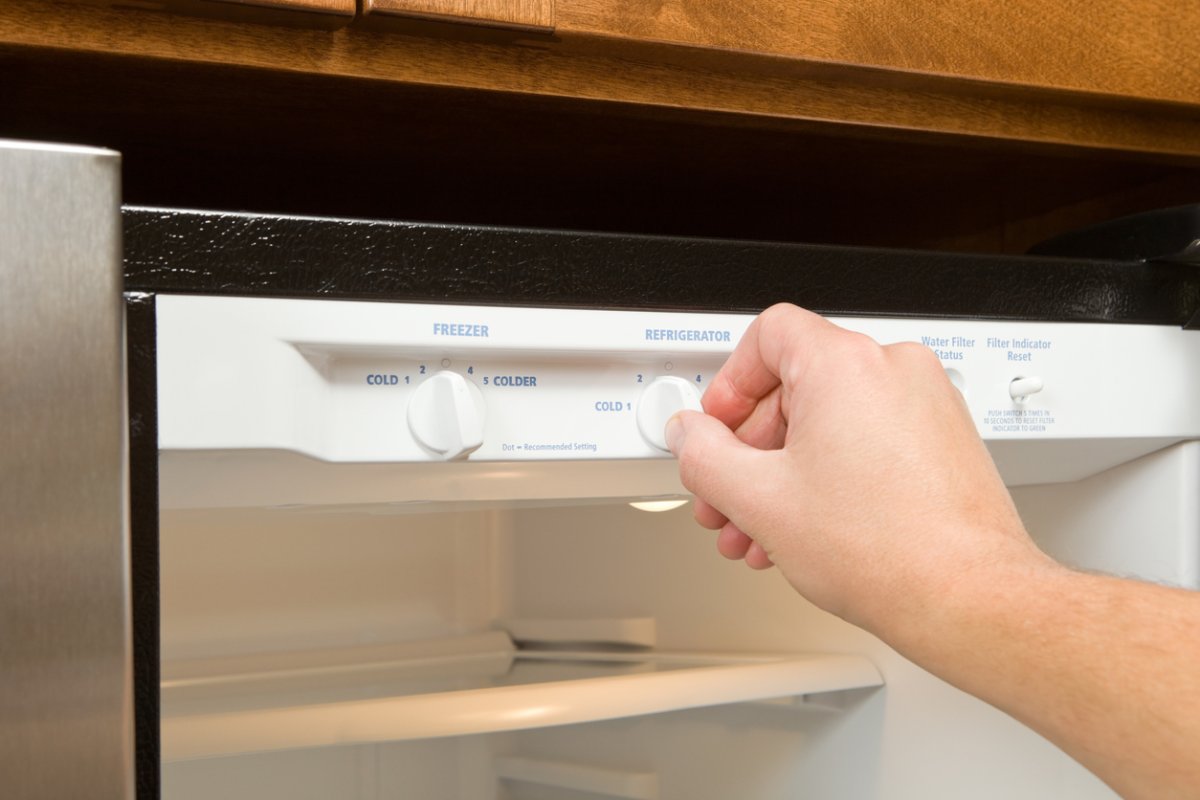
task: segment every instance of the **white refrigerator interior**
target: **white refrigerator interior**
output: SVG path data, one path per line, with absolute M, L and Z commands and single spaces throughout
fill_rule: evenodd
M 692 407 L 751 319 L 744 316 L 168 296 L 158 298 L 164 796 L 170 800 L 217 797 L 478 800 L 634 798 L 1111 798 L 1107 788 L 1038 735 L 910 664 L 878 640 L 801 600 L 776 572 L 756 573 L 716 555 L 711 533 L 698 529 L 661 438 L 661 425 L 676 408 Z M 882 341 L 924 341 L 943 359 L 1015 495 L 1024 520 L 1043 548 L 1070 564 L 1197 588 L 1200 575 L 1200 333 L 1161 327 L 946 320 L 837 319 Z

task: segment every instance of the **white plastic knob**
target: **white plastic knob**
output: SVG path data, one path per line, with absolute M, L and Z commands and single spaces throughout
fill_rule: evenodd
M 482 444 L 485 413 L 485 404 L 479 388 L 459 374 L 451 371 L 440 371 L 427 379 L 415 389 L 409 402 L 407 416 L 409 430 L 420 445 L 442 460 L 453 460 L 467 456 Z
M 1009 385 L 1009 393 L 1011 398 L 1015 400 L 1020 401 L 1031 395 L 1042 391 L 1044 387 L 1044 381 L 1039 377 L 1023 377 L 1012 380 Z
M 653 446 L 664 451 L 668 451 L 665 435 L 665 427 L 668 420 L 679 410 L 701 410 L 700 393 L 692 383 L 682 378 L 667 376 L 657 378 L 650 382 L 643 391 L 638 401 L 636 415 L 639 431 L 644 439 Z

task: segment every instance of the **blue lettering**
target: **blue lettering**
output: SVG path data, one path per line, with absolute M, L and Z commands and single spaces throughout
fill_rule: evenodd
M 645 333 L 645 339 L 651 341 L 682 341 L 705 342 L 731 342 L 731 332 L 726 330 L 646 328 Z
M 376 386 L 384 386 L 397 385 L 399 382 L 399 376 L 395 374 L 368 374 L 366 377 L 366 384 Z
M 465 323 L 454 323 L 434 322 L 433 327 L 433 336 L 479 337 L 489 338 L 489 325 Z
M 622 401 L 597 401 L 594 405 L 595 410 L 602 412 L 618 412 L 624 410 L 625 406 Z
M 536 387 L 536 376 L 509 375 L 507 376 L 497 375 L 491 377 L 492 385 L 510 387 Z

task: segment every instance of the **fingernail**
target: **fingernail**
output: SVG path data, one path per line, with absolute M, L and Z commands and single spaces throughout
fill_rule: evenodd
M 665 439 L 669 449 L 674 455 L 678 455 L 678 451 L 682 446 L 686 437 L 686 432 L 683 424 L 679 418 L 678 413 L 670 417 L 666 425 L 664 433 Z

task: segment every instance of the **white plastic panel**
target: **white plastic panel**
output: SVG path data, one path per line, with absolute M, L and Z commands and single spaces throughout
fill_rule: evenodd
M 164 508 L 228 505 L 307 505 L 484 499 L 643 497 L 683 492 L 672 469 L 641 468 L 631 481 L 630 459 L 645 462 L 669 457 L 638 425 L 644 391 L 668 378 L 703 390 L 752 319 L 749 315 L 587 311 L 572 309 L 443 306 L 318 300 L 245 299 L 241 297 L 162 296 L 158 301 L 158 391 Z M 1155 326 L 847 318 L 834 321 L 885 342 L 924 341 L 946 364 L 1009 484 L 1076 480 L 1183 439 L 1200 437 L 1200 333 Z M 482 403 L 464 421 L 448 407 L 444 422 L 427 403 L 414 413 L 413 397 L 438 373 L 461 376 Z M 482 422 L 482 440 L 435 453 L 420 443 L 413 429 L 461 432 Z M 463 471 L 403 469 L 401 464 L 425 464 L 448 457 L 493 467 Z M 597 476 L 553 467 L 564 459 L 581 462 L 625 461 Z M 1044 389 L 1015 400 L 1012 380 L 1037 377 Z
M 292 652 L 343 651 L 342 661 L 366 650 L 406 642 L 457 637 L 486 630 L 498 614 L 496 594 L 508 581 L 497 576 L 495 537 L 504 524 L 500 514 L 482 511 L 396 517 L 358 514 L 321 514 L 251 509 L 169 511 L 161 514 L 161 649 L 163 677 L 168 680 L 241 671 L 233 666 L 214 667 L 210 660 Z
M 598 768 L 581 764 L 509 756 L 495 759 L 495 770 L 499 778 L 520 783 L 532 783 L 554 788 L 585 792 L 597 796 L 627 800 L 656 800 L 660 797 L 656 775 L 648 772 L 636 772 Z
M 383 800 L 387 798 L 411 798 L 425 800 L 490 800 L 489 796 L 473 790 L 479 783 L 472 780 L 474 770 L 490 770 L 490 759 L 477 756 L 471 740 L 444 739 L 351 747 L 281 751 L 215 759 L 169 762 L 162 765 L 163 800 L 332 800 Z
M 1187 442 L 1133 461 L 1079 482 L 1064 485 L 1024 487 L 1014 492 L 1025 523 L 1044 549 L 1057 559 L 1071 566 L 1200 590 L 1200 442 Z
M 356 507 L 378 514 L 452 510 L 470 506 L 495 508 L 531 502 L 542 504 L 572 504 L 618 498 L 645 499 L 685 496 L 674 461 L 663 459 L 575 461 L 566 470 L 556 461 L 487 462 L 413 463 L 328 463 L 283 450 L 215 450 L 211 451 L 167 451 L 160 454 L 160 506 L 165 509 L 258 507 L 311 509 Z
M 163 296 L 158 299 L 160 446 L 162 450 L 283 449 L 334 462 L 392 462 L 437 460 L 412 437 L 405 419 L 413 393 L 439 372 L 455 371 L 480 388 L 486 405 L 484 442 L 470 457 L 472 461 L 643 458 L 665 455 L 638 434 L 635 407 L 641 391 L 658 376 L 681 375 L 703 388 L 750 320 L 730 315 L 684 315 L 495 307 L 462 307 L 279 299 Z M 656 340 L 665 326 L 687 326 L 684 335 L 711 336 L 716 342 Z
M 393 304 L 318 300 L 165 296 L 158 299 L 160 445 L 163 451 L 289 451 L 327 462 L 426 462 L 442 458 L 419 444 L 405 420 L 415 391 L 436 373 L 451 371 L 478 388 L 484 403 L 483 443 L 468 456 L 472 462 L 666 458 L 639 430 L 636 422 L 643 390 L 665 376 L 685 381 L 702 392 L 753 317 L 738 315 Z M 1170 443 L 1200 435 L 1200 334 L 1161 326 L 845 318 L 835 322 L 885 342 L 916 341 L 929 345 L 952 371 L 983 437 L 996 442 L 1113 441 L 1113 448 L 1091 447 L 1087 459 L 1069 458 L 1038 480 L 1073 480 Z M 1037 377 L 1043 388 L 1020 399 L 1011 397 L 1013 380 Z M 1023 483 L 1020 458 L 1005 477 Z

